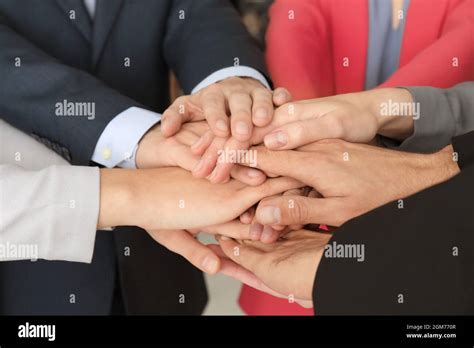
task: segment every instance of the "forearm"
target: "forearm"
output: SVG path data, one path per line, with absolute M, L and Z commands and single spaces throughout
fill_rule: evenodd
M 131 221 L 133 217 L 130 217 L 132 200 L 134 170 L 118 169 L 100 169 L 100 197 L 99 214 L 97 224 L 97 229 L 126 225 L 133 225 Z
M 317 314 L 342 315 L 438 315 L 473 314 L 474 310 L 471 299 L 465 294 L 470 294 L 474 291 L 473 272 L 474 259 L 473 206 L 470 202 L 474 193 L 472 177 L 474 173 L 472 165 L 464 172 L 447 182 L 419 193 L 406 199 L 402 210 L 390 203 L 349 222 L 336 231 L 329 244 L 356 245 L 364 248 L 364 261 L 336 258 L 323 257 L 318 270 L 313 292 L 314 302 Z
M 416 110 L 413 106 L 413 98 L 408 90 L 401 88 L 385 88 L 383 89 L 376 89 L 360 93 L 358 96 L 360 103 L 376 118 L 378 126 L 378 134 L 385 136 L 389 138 L 401 141 L 407 138 L 413 134 L 414 126 L 414 118 L 417 117 Z
M 448 89 L 442 89 L 427 87 L 384 88 L 363 92 L 358 95 L 360 101 L 372 114 L 377 119 L 378 127 L 378 134 L 401 143 L 395 144 L 385 141 L 385 145 L 407 151 L 420 152 L 432 152 L 437 151 L 450 143 L 452 138 L 474 130 L 474 119 L 471 115 L 474 111 L 474 103 L 472 97 L 474 90 L 474 83 L 467 82 Z

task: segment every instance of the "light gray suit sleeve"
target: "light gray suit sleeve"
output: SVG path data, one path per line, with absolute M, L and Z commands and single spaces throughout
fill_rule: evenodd
M 73 261 L 91 263 L 96 233 L 96 227 L 99 208 L 99 168 L 68 166 L 53 166 L 37 171 L 30 171 L 15 165 L 0 165 L 0 261 L 9 261 L 17 259 L 39 259 Z
M 390 147 L 405 151 L 418 152 L 435 152 L 451 143 L 451 139 L 456 136 L 464 134 L 474 130 L 474 82 L 466 82 L 447 89 L 441 89 L 429 87 L 404 87 L 412 94 L 414 101 L 420 105 L 420 118 L 414 121 L 414 133 L 400 144 L 392 143 L 384 140 L 384 143 Z
M 70 166 L 60 157 L 38 142 L 0 120 L 0 261 L 6 261 L 26 259 L 39 259 L 73 261 L 90 263 L 93 255 L 99 209 L 100 177 L 99 169 L 95 167 Z

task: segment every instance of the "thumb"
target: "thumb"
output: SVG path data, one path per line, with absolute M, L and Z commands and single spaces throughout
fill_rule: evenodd
M 282 196 L 278 197 L 274 197 L 262 200 L 257 207 L 255 218 L 260 224 L 267 225 L 287 225 L 300 224 L 304 225 L 313 223 L 318 224 L 326 224 L 334 226 L 338 226 L 345 222 L 341 217 L 344 211 L 343 202 L 343 198 L 311 198 L 300 196 Z
M 194 104 L 188 102 L 191 97 L 189 96 L 181 96 L 174 101 L 165 111 L 162 115 L 161 122 L 161 131 L 164 137 L 169 137 L 177 133 L 181 128 L 183 123 L 194 121 L 204 120 L 204 116 L 201 110 L 193 105 Z

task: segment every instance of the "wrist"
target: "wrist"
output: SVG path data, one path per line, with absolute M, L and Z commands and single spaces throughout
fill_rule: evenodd
M 435 153 L 427 155 L 430 159 L 431 164 L 430 166 L 431 172 L 430 176 L 434 184 L 440 183 L 448 180 L 459 173 L 460 169 L 453 155 L 454 151 L 452 145 L 449 145 L 441 150 Z
M 410 92 L 403 88 L 381 88 L 365 92 L 368 94 L 362 96 L 363 102 L 376 120 L 378 127 L 378 134 L 400 141 L 404 140 L 413 134 L 414 129 L 413 98 Z
M 134 214 L 130 214 L 130 207 L 133 207 L 133 188 L 132 190 L 129 173 L 133 171 L 120 169 L 100 169 L 100 200 L 99 215 L 97 224 L 97 228 L 100 229 L 111 227 L 127 225 L 133 225 L 133 221 L 130 221 Z
M 453 149 L 450 144 L 438 152 L 430 154 L 411 154 L 407 153 L 404 155 L 409 156 L 411 164 L 409 167 L 411 170 L 406 172 L 411 172 L 413 180 L 409 180 L 406 182 L 413 182 L 409 194 L 415 193 L 444 182 L 448 180 L 459 173 L 460 171 L 459 167 L 453 156 Z
M 160 161 L 165 153 L 163 153 L 163 137 L 160 128 L 160 123 L 148 131 L 142 138 L 139 142 L 138 145 L 135 158 L 136 167 L 140 169 L 154 168 L 158 168 L 166 165 Z

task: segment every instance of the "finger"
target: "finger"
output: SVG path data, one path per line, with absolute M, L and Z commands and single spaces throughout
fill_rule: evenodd
M 192 122 L 183 123 L 182 128 L 184 130 L 191 132 L 198 137 L 201 137 L 205 133 L 210 130 L 210 128 L 206 120 L 196 121 L 195 122 L 193 118 Z
M 188 146 L 182 145 L 178 147 L 177 146 L 176 151 L 179 155 L 175 156 L 174 156 L 176 165 L 180 167 L 189 171 L 192 171 L 198 164 L 201 159 L 200 157 L 195 155 L 191 153 Z
M 231 172 L 231 177 L 248 185 L 253 186 L 257 186 L 263 183 L 267 178 L 265 174 L 259 170 L 254 168 L 250 168 L 239 165 L 233 165 Z
M 183 96 L 176 99 L 165 111 L 162 116 L 161 121 L 161 131 L 164 136 L 167 137 L 171 136 L 177 133 L 181 127 L 182 124 L 191 120 L 191 108 L 188 108 L 188 102 L 189 96 Z
M 205 116 L 211 129 L 215 135 L 221 137 L 225 137 L 229 136 L 229 122 L 228 117 L 226 112 L 225 97 L 221 90 L 217 87 L 213 86 L 209 86 L 209 87 L 202 91 L 201 97 L 202 107 Z
M 220 259 L 212 250 L 198 241 L 189 233 L 183 230 L 160 230 L 156 231 L 148 231 L 152 238 L 169 250 L 182 256 L 196 267 L 205 272 L 210 274 L 214 274 L 218 272 L 220 268 Z
M 294 231 L 302 229 L 305 226 L 302 224 L 292 224 L 288 226 L 290 230 Z
M 265 225 L 263 228 L 263 230 L 259 240 L 260 241 L 263 243 L 273 243 L 278 239 L 280 235 L 279 231 L 272 228 L 272 226 Z
M 262 269 L 264 258 L 264 252 L 244 244 L 240 244 L 233 240 L 226 237 L 219 237 L 218 240 L 224 254 L 230 259 L 258 276 L 259 271 Z
M 251 235 L 250 230 L 251 225 L 242 223 L 236 219 L 226 223 L 209 226 L 199 229 L 203 232 L 213 235 L 221 235 L 226 236 L 230 238 L 242 240 L 247 239 L 251 239 Z
M 240 215 L 239 219 L 241 223 L 248 224 L 252 223 L 255 213 L 255 207 L 251 207 L 241 215 Z
M 213 132 L 210 130 L 208 130 L 196 141 L 191 145 L 191 152 L 196 155 L 202 156 L 209 147 L 211 144 L 215 136 Z
M 267 286 L 253 273 L 232 261 L 228 259 L 223 259 L 220 273 L 230 277 L 246 285 L 258 290 L 276 297 L 283 298 L 287 298 L 287 296 L 281 294 L 273 290 Z
M 251 91 L 252 101 L 252 120 L 254 125 L 260 127 L 267 126 L 271 122 L 273 114 L 273 108 L 272 93 L 268 89 L 264 88 L 256 88 Z
M 313 173 L 316 165 L 313 161 L 308 161 L 308 156 L 311 155 L 317 158 L 318 154 L 317 152 L 311 153 L 296 151 L 272 151 L 262 146 L 258 147 L 249 148 L 249 153 L 252 153 L 254 163 L 250 163 L 238 157 L 239 164 L 249 166 L 255 163 L 257 168 L 270 175 L 269 172 L 273 175 L 286 176 L 294 178 L 304 182 L 309 180 Z M 254 154 L 253 150 L 257 150 L 258 151 Z
M 253 126 L 252 121 L 252 100 L 249 94 L 245 90 L 240 92 L 234 92 L 228 96 L 228 103 L 231 116 L 231 124 L 232 136 L 238 140 L 243 142 L 249 140 L 251 135 Z
M 272 243 L 276 241 L 279 237 L 279 232 L 274 230 L 269 226 L 267 227 L 268 231 L 265 235 L 265 229 L 262 225 L 258 224 L 244 224 L 237 219 L 232 221 L 221 224 L 210 226 L 205 227 L 200 229 L 200 232 L 202 232 L 213 235 L 220 235 L 239 240 L 244 240 L 261 241 L 264 243 Z
M 344 198 L 310 198 L 299 196 L 284 196 L 275 198 L 265 199 L 260 202 L 257 208 L 256 215 L 256 220 L 262 224 L 271 226 L 277 224 L 291 225 L 296 224 L 303 225 L 313 223 L 334 225 L 338 226 L 346 221 L 345 212 L 348 208 L 344 206 Z
M 304 188 L 289 190 L 284 192 L 282 196 L 290 196 L 294 195 L 303 196 L 309 197 L 310 192 L 313 191 L 311 187 L 302 187 Z M 294 231 L 302 229 L 305 226 L 301 224 L 293 224 L 287 227 L 289 228 L 289 229 Z M 276 226 L 273 226 L 274 229 L 276 229 Z M 317 196 L 312 196 L 315 197 Z
M 274 225 L 270 227 L 277 231 L 281 231 L 285 229 L 287 227 L 284 225 Z
M 273 102 L 276 107 L 277 105 L 277 107 L 289 102 L 293 99 L 290 92 L 285 88 L 281 87 L 277 88 L 273 91 Z
M 342 123 L 335 117 L 329 117 L 311 118 L 288 123 L 279 127 L 278 127 L 264 137 L 265 146 L 271 149 L 276 149 L 280 150 L 289 149 L 293 149 L 324 139 L 343 138 L 344 132 Z
M 222 261 L 222 259 L 226 259 L 230 260 L 225 254 L 222 250 L 222 249 L 219 244 L 208 244 L 207 247 L 213 251 L 221 260 Z M 222 269 L 222 263 L 221 264 L 221 271 Z
M 292 178 L 286 177 L 279 177 L 277 178 L 267 179 L 264 183 L 258 186 L 252 187 L 244 187 L 238 194 L 250 199 L 256 203 L 266 197 L 276 195 L 290 189 L 297 188 L 304 186 L 304 184 Z M 241 201 L 245 203 L 246 199 L 241 199 Z
M 232 137 L 226 141 L 222 148 L 219 149 L 218 153 L 219 155 L 216 166 L 213 171 L 210 177 L 210 181 L 213 183 L 222 183 L 228 181 L 230 177 L 230 174 L 236 163 L 240 161 L 248 161 L 251 166 L 256 164 L 256 160 L 255 158 L 256 152 L 248 150 L 249 146 L 249 142 L 241 142 Z M 254 172 L 248 172 L 252 174 L 257 174 Z
M 282 232 L 272 226 L 264 226 L 260 224 L 256 221 L 255 216 L 256 208 L 252 207 L 250 211 L 251 222 L 250 233 L 250 240 L 255 241 L 261 241 L 267 243 L 272 243 L 277 240 L 280 236 Z
M 260 224 L 256 223 L 252 223 L 250 226 L 250 231 L 249 229 L 250 236 L 250 240 L 257 241 L 261 239 L 261 234 L 262 236 L 264 226 Z
M 192 172 L 193 176 L 199 178 L 203 178 L 209 175 L 214 169 L 218 159 L 219 155 L 219 151 L 224 147 L 226 140 L 227 139 L 219 137 L 215 137 L 211 143 L 211 144 L 202 156 L 200 162 L 194 167 Z

